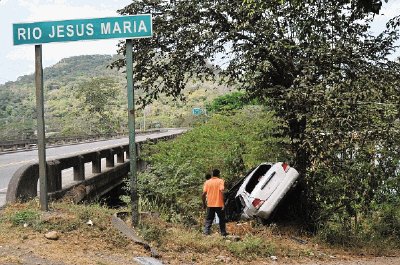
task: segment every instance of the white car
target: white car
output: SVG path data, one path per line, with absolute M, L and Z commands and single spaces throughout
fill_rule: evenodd
M 286 163 L 279 162 L 277 163 L 263 163 L 248 173 L 245 177 L 235 196 L 235 200 L 241 211 L 242 218 L 247 218 L 258 217 L 264 219 L 268 219 L 280 201 L 294 184 L 299 176 L 297 170 L 291 167 Z

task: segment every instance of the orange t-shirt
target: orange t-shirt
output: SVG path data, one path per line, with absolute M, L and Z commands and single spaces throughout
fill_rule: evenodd
M 224 180 L 221 179 L 217 177 L 212 177 L 211 179 L 207 180 L 204 184 L 203 190 L 207 195 L 207 206 L 210 207 L 222 207 L 224 206 L 223 197 L 224 184 Z

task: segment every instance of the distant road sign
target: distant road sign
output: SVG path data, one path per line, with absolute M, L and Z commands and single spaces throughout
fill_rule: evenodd
M 192 114 L 197 116 L 202 114 L 202 109 L 200 108 L 193 108 L 192 110 Z
M 13 24 L 13 37 L 14 45 L 31 44 L 40 44 L 54 42 L 64 42 L 86 40 L 109 39 L 116 38 L 123 39 L 144 38 L 152 36 L 152 19 L 151 14 L 143 14 L 141 15 L 101 18 L 71 20 L 55 21 L 24 23 L 17 23 Z

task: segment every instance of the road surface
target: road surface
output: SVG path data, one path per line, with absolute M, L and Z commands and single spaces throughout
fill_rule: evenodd
M 0 207 L 5 204 L 8 183 L 16 170 L 25 164 L 30 163 L 38 162 L 38 150 L 32 150 L 30 151 L 24 151 L 6 154 L 0 154 Z M 125 145 L 129 143 L 129 138 L 120 138 L 122 139 L 117 139 L 87 143 L 56 147 L 46 149 L 46 160 L 53 160 L 60 157 L 71 156 L 82 153 L 92 152 L 94 151 L 117 146 Z M 156 138 L 180 133 L 185 131 L 185 129 L 167 129 L 169 130 L 143 135 L 136 135 L 136 141 L 142 141 L 148 138 Z M 70 183 L 72 180 L 72 168 L 62 172 L 63 181 L 63 186 Z M 87 177 L 90 177 L 91 168 L 85 170 L 87 173 Z M 91 167 L 90 163 L 86 166 Z M 103 164 L 101 168 L 105 168 Z M 102 163 L 105 163 L 104 158 Z

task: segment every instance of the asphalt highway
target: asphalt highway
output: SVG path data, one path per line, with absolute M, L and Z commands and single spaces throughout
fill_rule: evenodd
M 8 184 L 15 171 L 25 164 L 30 163 L 38 162 L 38 150 L 31 150 L 29 151 L 23 151 L 5 154 L 0 154 L 0 207 L 5 204 Z M 70 156 L 94 151 L 112 147 L 115 146 L 125 145 L 129 143 L 129 138 L 120 138 L 122 139 L 117 139 L 102 141 L 78 144 L 55 147 L 46 149 L 46 160 L 52 160 L 61 157 Z M 182 133 L 186 129 L 169 129 L 165 131 L 143 135 L 136 135 L 136 141 L 142 141 L 148 138 L 155 138 Z M 63 170 L 63 186 L 72 181 L 72 169 Z M 92 172 L 86 169 L 85 172 Z M 89 173 L 86 177 L 90 177 Z

